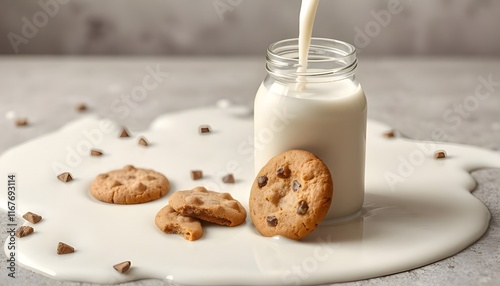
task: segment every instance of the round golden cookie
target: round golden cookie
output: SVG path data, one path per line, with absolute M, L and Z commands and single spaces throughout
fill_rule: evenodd
M 203 230 L 201 224 L 197 219 L 190 217 L 183 216 L 175 211 L 169 204 L 160 210 L 157 214 L 155 218 L 155 223 L 158 228 L 164 232 L 168 234 L 178 234 L 183 236 L 187 240 L 193 241 L 198 239 L 203 236 Z
M 90 189 L 91 194 L 97 199 L 104 202 L 118 204 L 136 204 L 148 202 L 158 199 L 165 195 L 170 190 L 170 184 L 168 180 L 164 175 L 152 170 L 137 168 L 131 165 L 128 165 L 123 168 L 118 170 L 114 170 L 97 176 L 92 183 Z
M 221 225 L 230 226 L 236 226 L 242 224 L 246 218 L 246 211 L 243 206 L 228 193 L 221 193 L 210 191 L 203 187 L 197 187 L 193 189 L 185 191 L 177 191 L 170 196 L 169 200 L 169 204 L 174 210 L 183 215 L 197 218 L 201 220 L 207 221 Z
M 302 239 L 312 232 L 326 216 L 330 207 L 333 193 L 333 184 L 332 177 L 326 165 L 316 156 L 309 152 L 301 150 L 290 150 L 273 157 L 260 171 L 256 177 L 251 189 L 249 205 L 251 218 L 256 228 L 262 235 L 267 237 L 279 235 L 296 240 Z

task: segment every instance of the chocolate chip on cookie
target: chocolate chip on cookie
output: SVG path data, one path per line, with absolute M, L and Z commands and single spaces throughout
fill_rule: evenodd
M 170 196 L 169 205 L 179 213 L 183 215 L 192 217 L 222 225 L 231 226 L 236 226 L 241 224 L 245 221 L 246 215 L 246 211 L 243 206 L 228 193 L 220 193 L 212 191 L 209 191 L 203 187 L 198 187 L 188 191 L 177 191 Z
M 278 235 L 297 240 L 306 237 L 315 229 L 328 213 L 333 193 L 333 184 L 331 175 L 326 165 L 312 153 L 301 150 L 290 150 L 272 158 L 258 173 L 252 186 L 249 204 L 252 221 L 259 232 L 266 237 Z
M 167 205 L 158 212 L 155 218 L 155 223 L 158 228 L 164 232 L 168 234 L 178 234 L 183 236 L 187 240 L 193 241 L 198 239 L 202 237 L 203 233 L 202 227 L 200 222 L 196 218 L 184 216 L 178 213 L 169 205 Z
M 136 168 L 130 164 L 121 169 L 98 175 L 92 183 L 90 190 L 92 195 L 99 200 L 109 203 L 120 204 L 135 204 L 149 202 L 160 198 L 166 194 L 170 188 L 170 184 L 167 178 L 163 175 L 153 170 Z

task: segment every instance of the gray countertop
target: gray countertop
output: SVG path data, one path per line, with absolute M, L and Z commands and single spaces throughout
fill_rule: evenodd
M 83 116 L 74 110 L 77 103 L 85 103 L 90 107 L 87 112 L 115 120 L 132 129 L 145 129 L 157 116 L 171 111 L 212 104 L 221 99 L 228 99 L 237 104 L 251 105 L 256 91 L 265 74 L 263 57 L 253 58 L 193 58 L 67 57 L 0 57 L 0 153 L 15 145 L 57 129 L 67 122 Z M 425 140 L 436 140 L 468 144 L 495 150 L 500 150 L 500 59 L 496 58 L 360 58 L 357 75 L 367 95 L 369 107 L 369 117 L 391 125 L 407 137 Z M 472 174 L 479 184 L 474 193 L 490 210 L 492 217 L 488 231 L 479 241 L 458 254 L 430 265 L 409 271 L 384 277 L 342 284 L 353 285 L 500 285 L 500 170 L 479 170 Z M 24 269 L 18 269 L 16 280 L 8 278 L 5 263 L 5 253 L 0 251 L 0 285 L 90 285 L 85 283 L 64 282 L 56 281 Z M 136 85 L 140 85 L 151 69 L 159 75 L 157 83 L 143 98 L 127 103 L 126 98 Z M 9 118 L 13 115 L 27 117 L 31 124 L 19 129 Z M 166 281 L 145 280 L 130 283 L 130 285 L 163 285 Z M 5 242 L 6 219 L 0 219 L 1 245 Z

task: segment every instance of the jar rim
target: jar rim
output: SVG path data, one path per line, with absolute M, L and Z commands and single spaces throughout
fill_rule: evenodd
M 277 79 L 289 81 L 295 81 L 299 78 L 307 77 L 316 81 L 328 81 L 344 79 L 353 76 L 357 66 L 356 48 L 352 45 L 346 42 L 338 40 L 326 38 L 312 38 L 310 45 L 307 62 L 308 68 L 304 71 L 299 71 L 299 38 L 292 38 L 279 41 L 272 44 L 268 47 L 266 61 L 266 69 L 269 74 Z
M 326 38 L 312 37 L 310 47 L 316 47 L 321 43 L 327 43 L 335 45 L 335 47 L 328 47 L 329 50 L 335 50 L 338 52 L 343 52 L 343 55 L 338 54 L 334 57 L 329 59 L 314 59 L 308 58 L 308 62 L 322 62 L 334 60 L 338 61 L 339 60 L 344 58 L 346 59 L 355 56 L 357 51 L 354 46 L 346 42 L 334 39 Z M 276 52 L 277 48 L 284 47 L 298 47 L 299 38 L 289 38 L 291 39 L 286 39 L 275 42 L 270 45 L 267 50 L 268 55 L 284 60 L 291 61 L 299 62 L 299 58 L 294 58 L 280 55 Z M 339 49 L 340 47 L 344 47 L 344 50 Z

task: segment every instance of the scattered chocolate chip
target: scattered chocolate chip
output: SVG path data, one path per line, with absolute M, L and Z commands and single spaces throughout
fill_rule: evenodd
M 65 172 L 61 174 L 56 177 L 63 182 L 69 182 L 73 180 L 73 179 L 72 175 L 68 172 Z
M 386 132 L 382 135 L 386 138 L 394 138 L 395 136 L 395 131 L 393 130 L 391 130 Z
M 28 212 L 23 215 L 23 217 L 24 219 L 34 224 L 38 223 L 42 218 L 43 217 L 39 215 L 31 212 Z
M 260 176 L 258 179 L 258 187 L 261 188 L 267 185 L 268 179 L 268 177 L 266 176 Z
M 298 189 L 302 188 L 301 187 L 301 185 L 296 179 L 295 181 L 294 179 L 292 188 L 295 193 Z
M 119 263 L 113 266 L 113 268 L 117 271 L 121 273 L 124 273 L 128 271 L 131 265 L 131 262 L 129 261 L 125 261 L 120 263 Z
M 235 180 L 233 175 L 231 174 L 229 174 L 225 176 L 222 179 L 222 181 L 225 183 L 235 183 Z
M 138 140 L 138 144 L 145 147 L 149 146 L 149 144 L 147 140 L 143 137 L 140 137 L 139 142 Z
M 99 150 L 95 149 L 91 149 L 90 151 L 90 155 L 93 156 L 102 156 L 103 154 L 103 152 Z
M 289 170 L 288 166 L 282 166 L 284 167 L 280 167 L 277 171 L 277 176 L 280 178 L 286 178 L 290 177 L 291 173 L 290 168 Z
M 434 158 L 439 159 L 447 157 L 447 155 L 445 151 L 443 150 L 439 150 L 434 153 Z
M 210 133 L 211 131 L 210 126 L 206 125 L 201 125 L 199 128 L 200 135 L 201 134 Z
M 83 112 L 87 110 L 87 105 L 83 103 L 80 103 L 76 105 L 75 108 L 77 112 Z
M 126 138 L 130 137 L 130 134 L 126 128 L 122 128 L 121 132 L 119 136 L 121 138 Z
M 30 226 L 20 226 L 16 231 L 15 233 L 16 237 L 20 238 L 28 235 L 34 232 L 34 229 Z
M 301 202 L 300 200 L 297 210 L 297 214 L 302 215 L 306 214 L 309 208 L 307 202 L 302 200 Z
M 25 118 L 19 118 L 21 119 L 17 119 L 15 123 L 16 125 L 16 126 L 20 127 L 23 126 L 27 126 L 28 124 L 28 120 Z
M 67 254 L 75 252 L 75 251 L 74 247 L 71 246 L 62 242 L 59 242 L 57 248 L 57 254 L 60 255 Z
M 267 220 L 267 224 L 272 227 L 276 227 L 278 225 L 278 221 L 276 217 L 274 216 L 268 216 L 266 220 Z
M 192 180 L 198 180 L 202 178 L 203 178 L 203 172 L 200 170 L 192 170 L 191 172 L 191 176 Z

